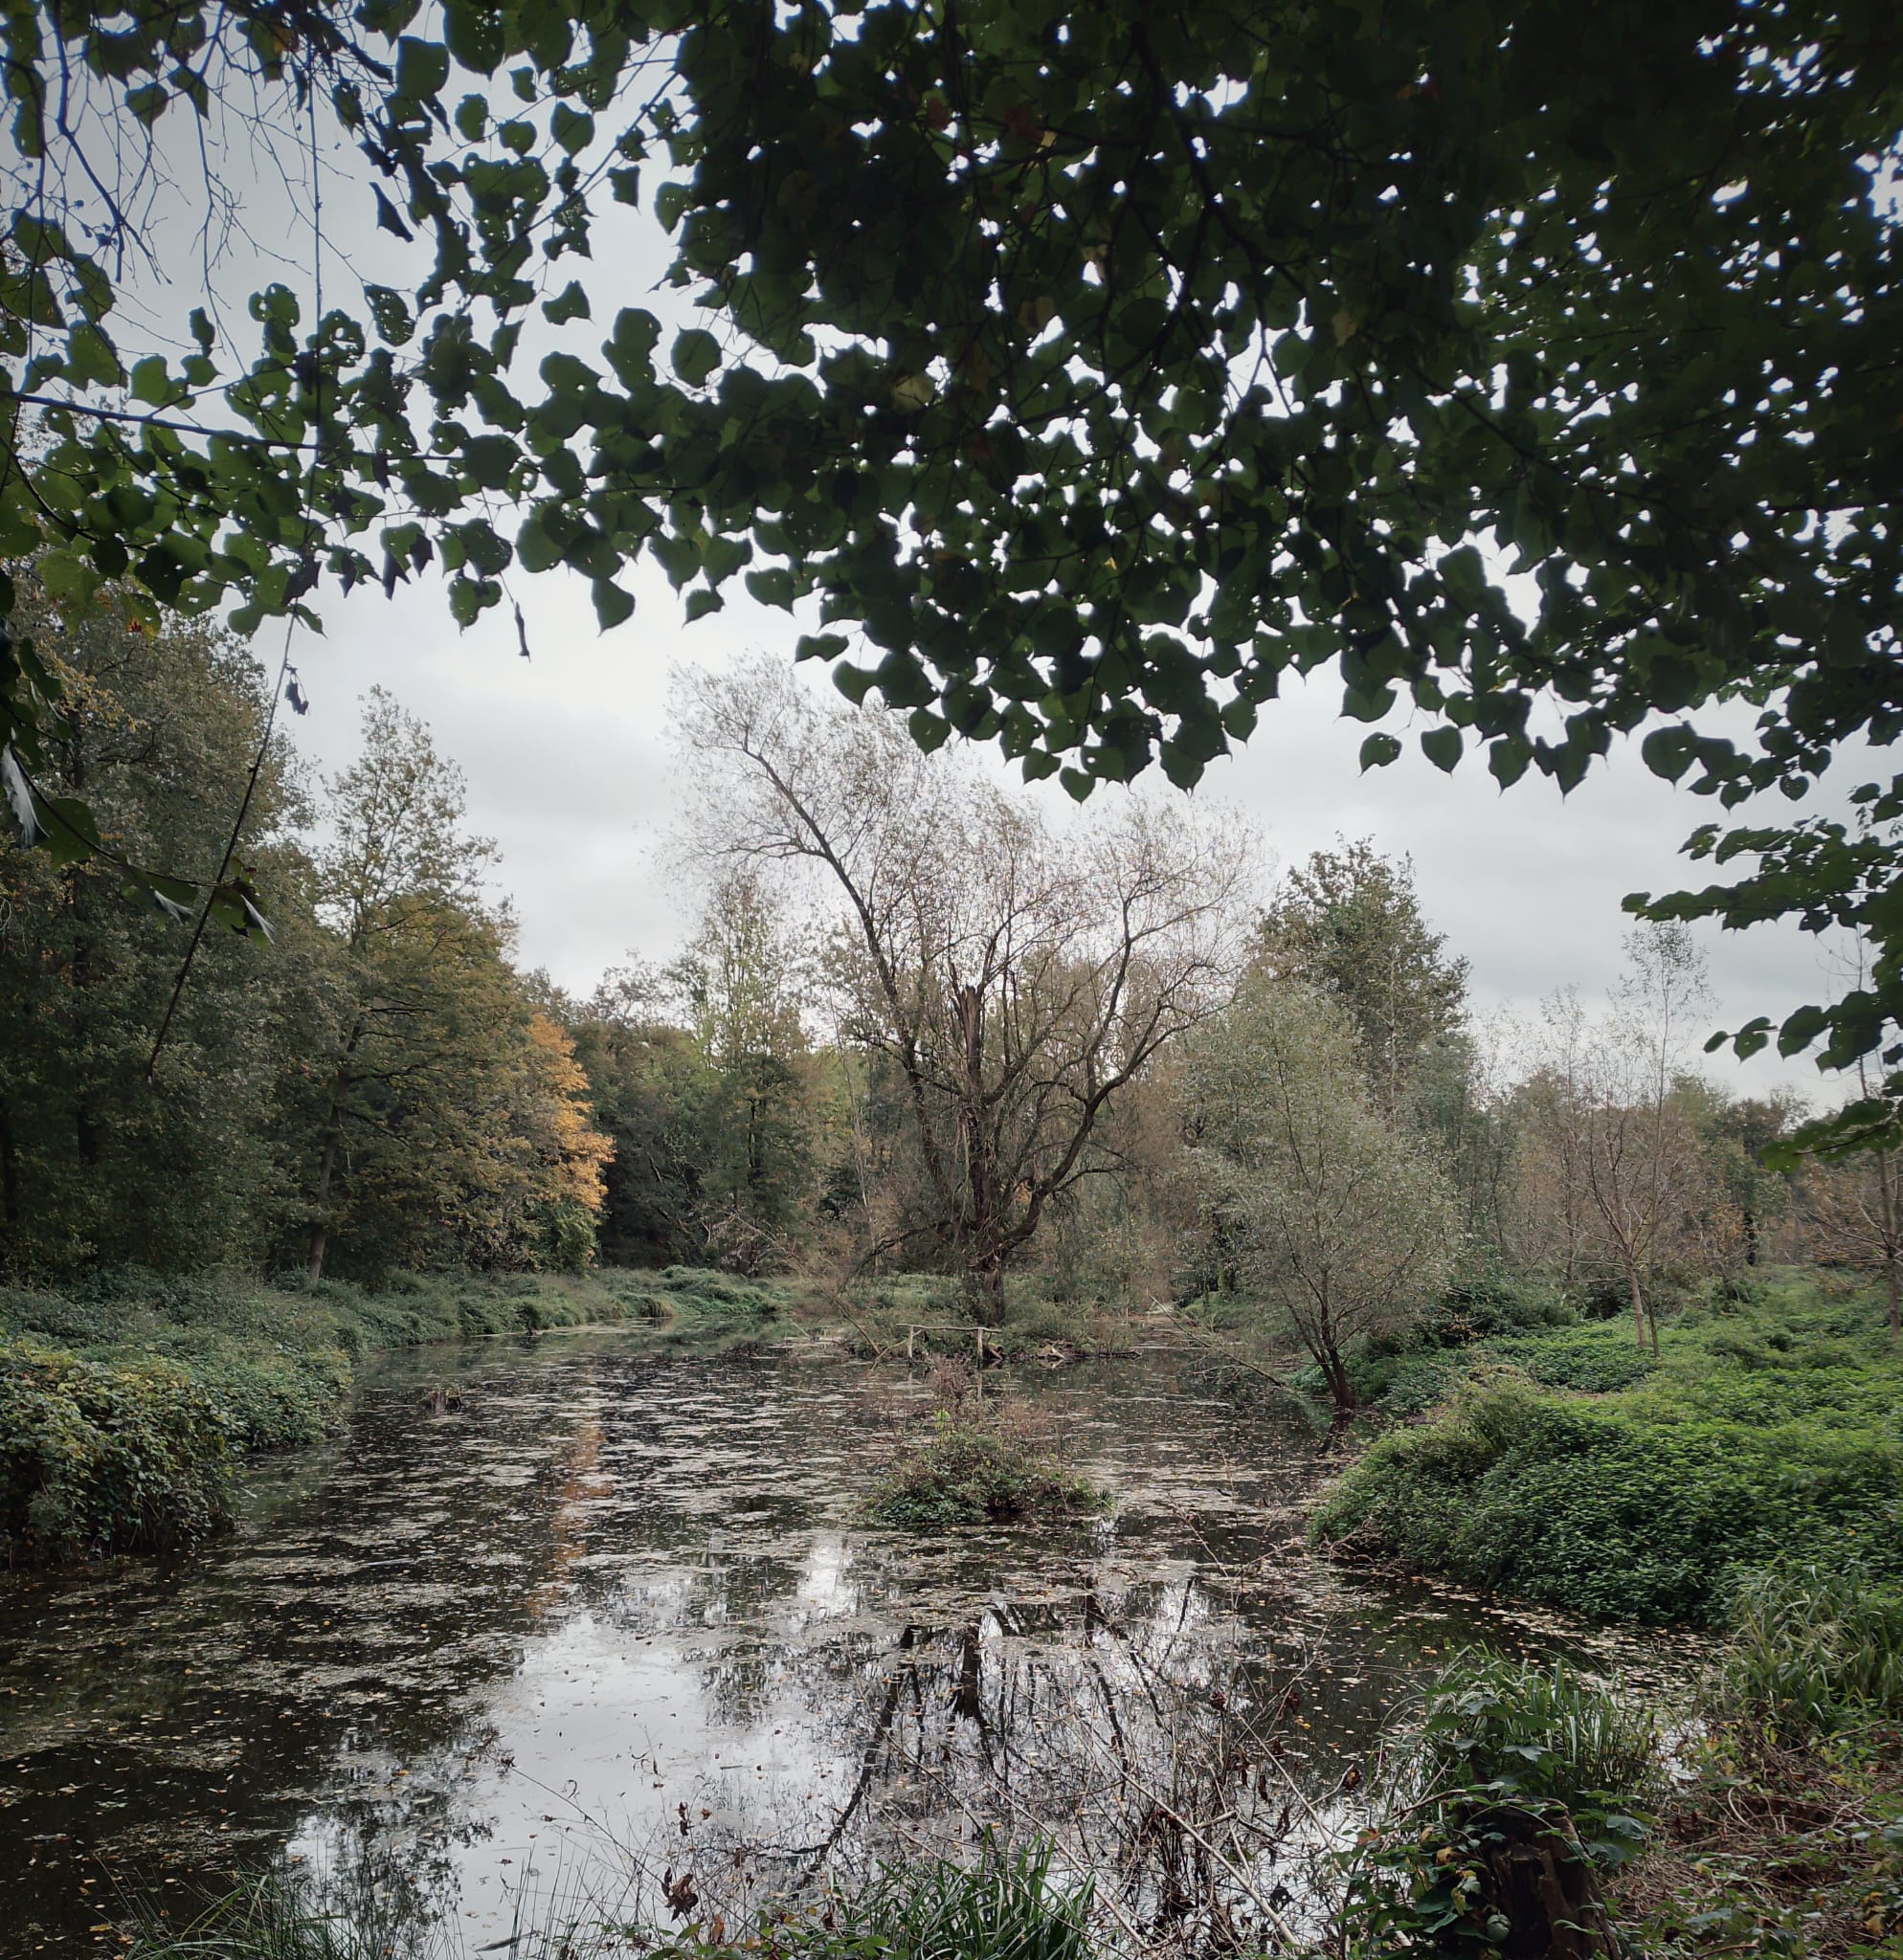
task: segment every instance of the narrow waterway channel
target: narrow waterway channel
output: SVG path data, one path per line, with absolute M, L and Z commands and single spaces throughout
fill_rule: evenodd
M 820 1345 L 758 1359 L 694 1356 L 638 1329 L 587 1331 L 391 1357 L 367 1371 L 347 1430 L 325 1448 L 255 1469 L 240 1532 L 188 1560 L 0 1577 L 0 1829 L 9 1849 L 0 1953 L 116 1949 L 107 1927 L 133 1893 L 183 1910 L 227 1874 L 284 1859 L 377 1889 L 391 1910 L 453 1921 L 474 1949 L 507 1936 L 519 1898 L 630 1884 L 606 1904 L 665 1916 L 662 1878 L 706 1901 L 788 1886 L 820 1860 L 901 1857 L 1038 1822 L 1063 1822 L 1108 1860 L 1142 1801 L 1181 1813 L 1187 1798 L 1153 1786 L 1222 1757 L 1267 1815 L 1332 1802 L 1399 1699 L 1464 1640 L 1646 1666 L 1648 1655 L 1443 1594 L 1331 1570 L 1302 1546 L 1301 1508 L 1326 1465 L 1297 1414 L 1228 1406 L 1171 1355 L 1019 1374 L 1017 1387 L 1065 1429 L 1074 1458 L 1116 1493 L 1108 1521 L 918 1540 L 861 1526 L 855 1512 L 902 1385 Z M 1264 1708 L 1276 1716 L 1273 1760 L 1253 1769 L 1225 1735 Z M 460 1413 L 430 1414 L 428 1389 L 458 1387 Z

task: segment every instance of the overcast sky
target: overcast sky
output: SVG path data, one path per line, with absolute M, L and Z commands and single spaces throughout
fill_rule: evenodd
M 502 883 L 514 899 L 523 961 L 581 992 L 629 953 L 666 957 L 692 921 L 696 897 L 672 868 L 667 848 L 681 781 L 666 724 L 669 674 L 677 664 L 718 664 L 758 648 L 789 657 L 800 625 L 734 592 L 725 612 L 687 627 L 664 577 L 640 570 L 634 620 L 608 635 L 597 634 L 584 583 L 559 574 L 518 580 L 533 657 L 520 657 L 513 623 L 490 614 L 465 635 L 449 622 L 439 583 L 325 601 L 325 637 L 302 636 L 294 650 L 311 712 L 284 722 L 302 753 L 327 770 L 352 756 L 363 694 L 381 683 L 425 721 L 466 774 L 472 825 L 503 847 Z M 1685 835 L 1719 812 L 1648 774 L 1632 745 L 1619 749 L 1569 799 L 1534 775 L 1502 793 L 1476 760 L 1446 777 L 1412 749 L 1393 768 L 1361 775 L 1356 757 L 1366 727 L 1338 717 L 1339 682 L 1326 674 L 1266 707 L 1247 747 L 1213 766 L 1196 795 L 1258 825 L 1275 860 L 1286 865 L 1340 837 L 1371 836 L 1383 851 L 1411 856 L 1428 918 L 1471 963 L 1476 1008 L 1528 1014 L 1563 985 L 1601 995 L 1617 977 L 1629 921 L 1619 902 L 1633 889 L 1666 890 L 1709 875 L 1676 856 Z M 1816 939 L 1768 926 L 1740 936 L 1704 928 L 1720 1027 L 1822 997 L 1833 983 Z M 1809 1062 L 1780 1063 L 1768 1055 L 1745 1066 L 1713 1057 L 1707 1067 L 1741 1089 L 1784 1083 L 1813 1095 L 1825 1092 Z M 1174 793 L 1153 769 L 1146 793 Z
M 634 619 L 608 636 L 598 635 L 584 583 L 563 572 L 510 580 L 526 614 L 533 658 L 519 657 L 513 621 L 492 612 L 466 635 L 456 632 L 435 574 L 388 602 L 376 590 L 319 595 L 327 634 L 300 635 L 292 652 L 311 705 L 307 718 L 283 717 L 290 738 L 315 766 L 331 770 L 354 754 L 362 696 L 379 682 L 426 722 L 466 773 L 472 826 L 503 846 L 502 881 L 515 902 L 523 961 L 580 992 L 629 953 L 665 958 L 692 918 L 693 898 L 671 874 L 666 848 L 679 782 L 665 729 L 669 671 L 759 649 L 788 657 L 803 623 L 755 605 L 734 580 L 724 612 L 685 628 L 678 600 L 657 569 L 642 566 L 626 579 L 639 597 Z M 1676 856 L 1685 835 L 1722 812 L 1650 776 L 1632 745 L 1616 750 L 1568 800 L 1534 774 L 1503 795 L 1477 760 L 1444 777 L 1411 746 L 1398 765 L 1363 777 L 1356 761 L 1365 727 L 1338 718 L 1339 680 L 1327 672 L 1265 708 L 1247 748 L 1213 766 L 1198 792 L 1256 824 L 1284 865 L 1345 835 L 1412 858 L 1427 916 L 1469 962 L 1477 1010 L 1530 1014 L 1558 987 L 1601 996 L 1621 968 L 1624 893 L 1705 882 L 1708 871 Z M 302 138 L 274 152 L 250 126 L 214 167 L 241 193 L 247 234 L 231 234 L 213 283 L 224 319 L 243 323 L 243 296 L 271 277 L 307 287 L 309 220 L 296 212 Z M 1776 925 L 1735 936 L 1701 928 L 1714 989 L 1713 1027 L 1822 998 L 1836 985 L 1818 941 Z M 609 212 L 583 273 L 593 319 L 565 330 L 575 350 L 591 356 L 621 304 L 648 305 L 670 325 L 706 320 L 661 283 L 668 245 L 645 216 Z M 367 277 L 408 285 L 416 264 L 376 229 L 354 150 L 325 137 L 325 285 L 333 304 Z M 158 246 L 120 316 L 123 352 L 181 340 L 187 311 L 207 298 L 189 196 L 157 221 Z M 1829 1097 L 1812 1066 L 1763 1055 L 1745 1066 L 1713 1057 L 1709 1071 L 1743 1089 L 1782 1084 Z M 275 669 L 280 630 L 265 628 L 257 651 Z M 550 334 L 531 314 L 530 341 Z

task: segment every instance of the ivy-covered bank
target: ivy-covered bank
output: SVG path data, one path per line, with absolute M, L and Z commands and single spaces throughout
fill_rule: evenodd
M 1861 1288 L 1833 1291 L 1826 1276 L 1786 1276 L 1754 1283 L 1743 1296 L 1692 1305 L 1661 1327 L 1657 1361 L 1640 1357 L 1628 1323 L 1504 1329 L 1463 1346 L 1431 1346 L 1383 1361 L 1385 1396 L 1402 1412 L 1418 1407 L 1431 1382 L 1440 1405 L 1425 1421 L 1388 1432 L 1338 1481 L 1316 1520 L 1316 1535 L 1339 1548 L 1603 1619 L 1716 1624 L 1736 1572 L 1797 1557 L 1830 1566 L 1853 1554 L 1872 1576 L 1903 1580 L 1903 1360 L 1889 1341 L 1882 1303 Z
M 684 1268 L 657 1272 L 604 1272 L 583 1276 L 401 1277 L 377 1293 L 336 1282 L 289 1291 L 226 1276 L 173 1278 L 134 1271 L 105 1272 L 66 1292 L 0 1290 L 0 1559 L 18 1566 L 178 1548 L 225 1529 L 232 1521 L 235 1468 L 247 1452 L 313 1442 L 339 1419 L 357 1356 L 375 1349 L 687 1312 L 769 1317 L 775 1303 L 763 1292 Z

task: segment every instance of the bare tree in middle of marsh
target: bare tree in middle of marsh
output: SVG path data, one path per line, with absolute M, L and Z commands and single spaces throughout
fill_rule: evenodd
M 983 1324 L 1002 1318 L 1004 1273 L 1033 1241 L 1053 1202 L 1095 1169 L 1091 1142 L 1106 1112 L 1158 1052 L 1224 1004 L 1239 959 L 1252 851 L 1246 836 L 1220 834 L 1183 806 L 1122 799 L 1074 835 L 1057 835 L 1035 804 L 950 755 L 923 756 L 895 714 L 814 703 L 788 669 L 764 661 L 685 682 L 683 733 L 699 760 L 697 842 L 707 854 L 814 868 L 833 901 L 822 941 L 822 976 L 849 1036 L 897 1068 L 929 1198 L 927 1220 L 894 1227 L 873 1256 L 941 1258 L 965 1277 Z

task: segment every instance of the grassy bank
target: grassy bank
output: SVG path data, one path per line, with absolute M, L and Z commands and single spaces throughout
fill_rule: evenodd
M 101 1273 L 63 1292 L 0 1290 L 0 1558 L 10 1564 L 44 1563 L 190 1546 L 231 1524 L 235 1466 L 247 1452 L 313 1442 L 339 1419 L 357 1358 L 373 1350 L 629 1319 L 676 1322 L 707 1331 L 758 1327 L 780 1310 L 773 1293 L 692 1268 L 659 1272 L 606 1271 L 583 1276 L 408 1277 L 373 1293 L 345 1282 L 286 1289 L 230 1276 L 166 1277 L 137 1272 Z
M 1890 1348 L 1880 1303 L 1860 1291 L 1832 1295 L 1808 1277 L 1787 1276 L 1758 1283 L 1748 1298 L 1692 1307 L 1662 1329 L 1657 1363 L 1638 1354 L 1629 1325 L 1615 1322 L 1501 1330 L 1463 1345 L 1370 1359 L 1366 1367 L 1388 1369 L 1391 1402 L 1403 1414 L 1431 1395 L 1450 1397 L 1429 1420 L 1386 1434 L 1341 1479 L 1316 1520 L 1317 1535 L 1339 1548 L 1603 1619 L 1716 1624 L 1735 1572 L 1795 1556 L 1840 1561 L 1853 1551 L 1874 1576 L 1903 1580 L 1903 1359 Z

